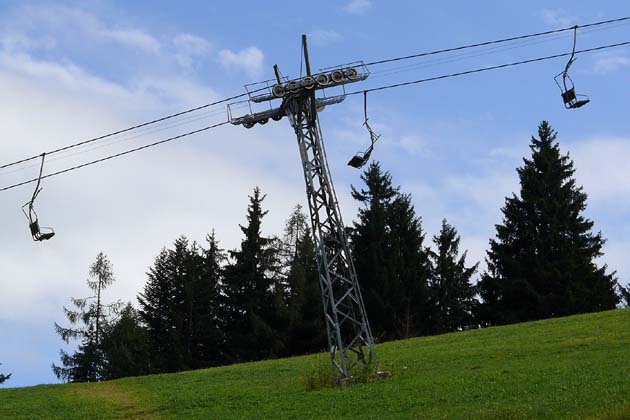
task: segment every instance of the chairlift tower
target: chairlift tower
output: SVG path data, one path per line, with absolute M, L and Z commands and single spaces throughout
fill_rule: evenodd
M 266 93 L 250 96 L 248 102 L 250 113 L 240 117 L 232 116 L 233 103 L 228 108 L 230 123 L 250 128 L 257 124 L 266 124 L 270 118 L 277 121 L 286 116 L 295 132 L 303 169 L 312 228 L 316 250 L 317 262 L 329 348 L 335 382 L 339 383 L 349 379 L 355 366 L 360 365 L 376 368 L 374 344 L 360 290 L 347 236 L 328 165 L 318 114 L 325 106 L 341 102 L 345 97 L 345 84 L 364 80 L 370 75 L 362 62 L 327 70 L 314 76 L 311 71 L 306 36 L 302 35 L 302 39 L 306 76 L 299 79 L 290 80 L 283 78 L 277 65 L 273 66 L 276 80 L 263 82 L 267 86 Z M 317 98 L 315 92 L 337 86 L 343 90 L 343 94 L 337 96 Z M 252 112 L 252 104 L 269 102 L 269 109 L 261 112 Z M 281 106 L 274 108 L 270 103 L 276 99 L 282 99 Z

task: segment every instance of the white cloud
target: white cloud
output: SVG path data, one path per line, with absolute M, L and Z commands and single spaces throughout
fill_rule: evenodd
M 173 43 L 177 50 L 182 53 L 188 55 L 196 55 L 200 56 L 208 54 L 211 51 L 212 47 L 211 43 L 204 38 L 194 35 L 186 33 L 181 33 L 183 34 L 179 34 L 173 38 Z
M 603 53 L 596 56 L 594 60 L 593 71 L 600 74 L 605 74 L 609 73 L 625 68 L 630 67 L 630 55 L 626 51 L 622 52 L 617 52 Z
M 406 135 L 400 138 L 397 145 L 410 155 L 422 155 L 426 156 L 430 153 L 429 146 L 428 142 L 419 136 L 411 134 L 410 135 Z
M 47 36 L 39 38 L 32 38 L 20 33 L 5 33 L 0 36 L 0 45 L 3 50 L 11 52 L 14 51 L 19 51 L 39 49 L 50 50 L 54 48 L 56 44 L 55 40 L 51 37 Z
M 372 1 L 368 0 L 351 0 L 344 8 L 345 11 L 351 14 L 360 15 L 366 13 L 373 5 Z
M 207 56 L 212 50 L 212 44 L 204 38 L 194 35 L 186 33 L 182 33 L 174 37 L 172 42 L 175 49 L 175 58 L 180 65 L 187 68 L 191 68 L 195 62 L 196 58 Z
M 6 70 L 9 70 L 42 81 L 53 82 L 57 84 L 63 83 L 75 89 L 79 89 L 89 86 L 91 90 L 115 95 L 121 93 L 121 88 L 117 85 L 111 83 L 86 73 L 83 69 L 71 63 L 60 63 L 36 60 L 26 53 L 9 53 L 0 51 L 0 66 Z
M 341 39 L 341 35 L 337 32 L 333 30 L 318 29 L 313 31 L 308 34 L 309 41 L 310 41 L 315 45 L 321 46 L 325 46 L 338 41 Z
M 630 207 L 630 185 L 628 181 L 630 174 L 627 163 L 627 158 L 630 154 L 630 138 L 597 138 L 584 141 L 571 145 L 571 156 L 575 162 L 577 182 L 583 185 L 591 200 L 603 203 L 616 202 Z
M 248 194 L 258 184 L 269 197 L 264 205 L 270 211 L 263 228 L 266 234 L 280 232 L 288 212 L 296 202 L 303 202 L 303 188 L 297 151 L 282 145 L 294 144 L 289 126 L 270 125 L 255 131 L 229 126 L 167 145 L 45 181 L 37 205 L 42 224 L 56 228 L 57 236 L 45 244 L 32 243 L 20 207 L 31 193 L 30 186 L 3 192 L 0 213 L 4 228 L 2 236 L 11 240 L 0 241 L 0 285 L 5 301 L 0 308 L 0 319 L 33 322 L 43 325 L 62 320 L 61 308 L 71 296 L 81 296 L 86 293 L 84 281 L 87 268 L 99 251 L 107 253 L 113 262 L 118 281 L 109 292 L 109 296 L 133 301 L 146 279 L 145 272 L 161 248 L 183 233 L 195 240 L 203 241 L 205 233 L 215 227 L 223 246 L 233 248 L 240 243 L 238 224 L 243 224 Z M 6 119 L 3 132 L 10 141 L 0 143 L 2 163 L 123 127 L 163 114 L 172 108 L 207 102 L 217 96 L 212 89 L 185 79 L 146 79 L 131 88 L 105 81 L 75 65 L 43 61 L 24 55 L 3 54 L 0 64 L 0 85 L 4 100 L 12 106 L 2 111 Z M 48 172 L 207 125 L 225 118 L 225 107 L 217 107 L 215 117 L 204 111 L 199 114 L 203 119 L 181 127 L 149 131 L 141 138 L 59 161 L 51 155 L 44 170 Z M 0 186 L 33 176 L 36 168 L 7 176 L 0 170 Z M 37 110 L 37 124 L 32 124 L 34 106 Z
M 151 53 L 158 53 L 161 48 L 161 42 L 141 28 L 109 25 L 97 16 L 82 9 L 55 5 L 26 5 L 12 18 L 5 19 L 5 32 L 11 31 L 19 36 L 37 39 L 40 33 L 64 34 L 69 42 L 85 42 L 85 38 L 97 39 L 115 42 L 117 44 Z
M 161 45 L 159 41 L 142 30 L 136 29 L 121 29 L 117 30 L 102 28 L 97 32 L 102 36 L 116 41 L 127 46 L 140 49 L 152 53 L 156 53 L 160 51 Z
M 262 74 L 264 55 L 262 51 L 255 47 L 248 47 L 238 52 L 234 52 L 228 49 L 221 50 L 218 55 L 219 61 L 223 66 L 229 69 L 236 69 L 244 71 L 252 77 L 258 77 Z
M 162 60 L 149 69 L 145 66 L 128 66 L 125 70 L 136 68 L 144 74 L 150 71 L 170 69 L 175 63 L 189 71 L 202 64 L 204 60 L 212 51 L 212 44 L 204 38 L 190 33 L 179 33 L 169 36 L 155 36 L 145 29 L 117 22 L 113 24 L 97 15 L 79 8 L 51 5 L 28 5 L 20 8 L 19 12 L 0 18 L 0 46 L 4 52 L 21 52 L 36 53 L 42 50 L 50 51 L 58 56 L 81 56 L 81 59 L 87 61 L 102 51 L 117 48 L 116 54 L 119 59 L 110 64 L 114 66 L 124 63 L 130 64 L 136 61 L 146 60 L 146 56 L 137 53 L 145 53 Z
M 561 9 L 543 9 L 539 14 L 544 23 L 550 26 L 558 27 L 560 26 L 564 27 L 572 25 L 577 21 L 577 17 L 570 15 L 565 11 Z

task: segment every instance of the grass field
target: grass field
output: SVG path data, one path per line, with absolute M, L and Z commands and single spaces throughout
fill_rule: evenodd
M 592 314 L 385 343 L 376 347 L 380 363 L 394 375 L 389 379 L 338 389 L 330 388 L 307 392 L 302 382 L 305 374 L 328 362 L 325 354 L 252 363 L 174 374 L 131 378 L 95 384 L 44 385 L 17 389 L 0 389 L 0 418 L 16 420 L 131 419 L 387 419 L 630 419 L 630 309 Z

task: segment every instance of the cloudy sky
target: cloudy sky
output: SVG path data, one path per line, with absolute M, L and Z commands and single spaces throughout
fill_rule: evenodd
M 300 35 L 308 32 L 313 66 L 319 68 L 359 60 L 369 61 L 629 15 L 625 1 L 573 2 L 465 2 L 446 8 L 438 3 L 368 0 L 310 2 L 308 7 L 295 2 L 231 2 L 19 1 L 0 1 L 0 165 L 175 112 L 243 92 L 244 84 L 273 77 L 272 65 L 277 62 L 286 76 L 300 72 Z M 14 372 L 6 387 L 56 382 L 50 368 L 62 343 L 53 330 L 53 322 L 63 322 L 62 308 L 72 296 L 86 296 L 86 271 L 98 252 L 104 251 L 113 262 L 117 281 L 107 292 L 108 299 L 134 300 L 146 280 L 145 272 L 161 249 L 182 234 L 201 242 L 212 228 L 228 250 L 238 246 L 249 194 L 257 184 L 267 194 L 264 232 L 278 234 L 293 205 L 305 202 L 303 180 L 295 140 L 286 120 L 251 129 L 226 126 L 145 151 L 46 180 L 36 206 L 43 226 L 54 226 L 58 236 L 46 243 L 32 243 L 21 208 L 32 193 L 32 185 L 0 192 L 0 372 Z M 506 196 L 518 190 L 517 168 L 528 151 L 528 141 L 543 118 L 558 130 L 561 148 L 575 159 L 578 181 L 590 196 L 587 214 L 608 240 L 601 262 L 616 270 L 622 283 L 629 282 L 630 190 L 628 163 L 630 144 L 627 99 L 630 93 L 630 48 L 621 48 L 579 57 L 572 70 L 578 91 L 589 94 L 593 102 L 578 111 L 564 110 L 553 78 L 565 65 L 558 60 L 369 94 L 370 122 L 382 136 L 374 155 L 405 192 L 411 193 L 426 232 L 433 236 L 444 216 L 459 229 L 471 263 L 482 259 Z M 525 42 L 369 68 L 372 74 L 360 89 L 570 51 L 570 33 Z M 369 138 L 362 125 L 362 102 L 358 94 L 320 114 L 330 163 L 346 224 L 352 223 L 357 207 L 350 196 L 350 184 L 359 185 L 359 172 L 344 164 L 355 152 L 366 147 Z M 46 173 L 225 120 L 226 108 L 218 105 L 180 119 L 48 157 Z M 580 33 L 579 48 L 630 40 L 630 24 Z M 37 161 L 0 171 L 0 188 L 36 176 Z

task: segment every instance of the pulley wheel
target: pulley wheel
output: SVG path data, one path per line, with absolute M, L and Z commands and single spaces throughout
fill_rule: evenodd
M 353 67 L 349 67 L 344 71 L 345 77 L 349 79 L 350 80 L 356 80 L 358 77 L 358 73 L 357 69 Z
M 328 74 L 324 73 L 321 73 L 316 76 L 316 81 L 319 86 L 327 86 L 330 82 L 330 78 Z
M 343 81 L 344 77 L 344 74 L 342 70 L 336 70 L 331 73 L 331 78 L 335 83 L 339 83 Z
M 284 86 L 280 84 L 277 84 L 273 86 L 272 91 L 273 95 L 278 98 L 279 98 L 283 97 L 286 93 L 285 87 Z
M 315 80 L 313 77 L 309 76 L 305 76 L 301 81 L 301 86 L 304 88 L 309 90 L 314 88 L 315 86 Z
M 285 85 L 285 89 L 292 92 L 298 90 L 299 86 L 299 84 L 297 81 L 293 80 L 291 81 L 290 81 Z

